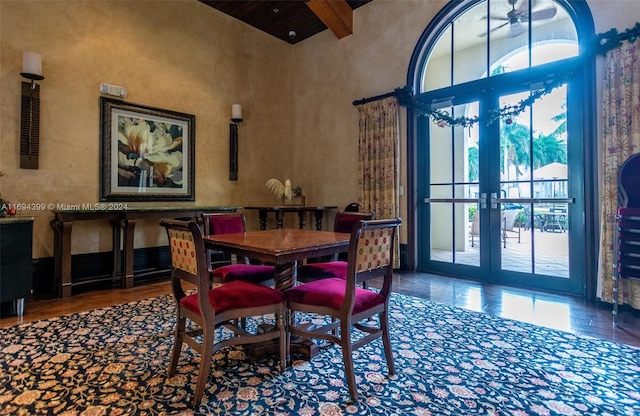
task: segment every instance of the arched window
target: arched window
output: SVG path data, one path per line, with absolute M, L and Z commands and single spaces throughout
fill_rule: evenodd
M 450 116 L 449 122 L 435 122 L 433 115 L 409 111 L 408 146 L 413 152 L 414 176 L 408 179 L 416 191 L 415 231 L 417 270 L 442 273 L 584 295 L 591 266 L 583 255 L 594 241 L 588 241 L 590 225 L 585 225 L 585 218 L 595 216 L 585 196 L 595 194 L 594 166 L 595 143 L 593 59 L 581 56 L 580 42 L 593 36 L 593 20 L 585 2 L 566 0 L 468 0 L 450 2 L 429 24 L 414 51 L 408 79 L 420 103 Z
M 471 5 L 466 9 L 460 10 L 458 16 L 441 24 L 437 38 L 429 47 L 421 75 L 420 92 L 430 91 L 526 68 L 578 56 L 578 42 L 576 29 L 569 15 L 565 9 L 551 0 L 538 1 L 520 0 L 484 0 Z

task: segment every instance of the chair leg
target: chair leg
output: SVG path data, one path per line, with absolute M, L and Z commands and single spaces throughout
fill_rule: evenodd
M 174 377 L 181 351 L 183 342 L 182 335 L 184 333 L 186 326 L 186 318 L 178 316 L 177 319 L 176 327 L 174 331 L 174 342 L 172 350 L 168 372 L 168 377 Z
M 206 384 L 210 371 L 210 367 L 212 358 L 215 330 L 215 328 L 203 328 L 203 339 L 199 371 L 195 390 L 192 403 L 194 407 L 198 407 L 200 405 Z
M 386 361 L 387 362 L 388 372 L 390 376 L 395 375 L 395 370 L 389 330 L 388 319 L 388 315 L 386 310 L 380 314 L 380 327 L 382 331 L 382 338 Z
M 351 324 L 350 320 L 341 320 L 341 345 L 345 370 L 345 374 L 349 391 L 352 401 L 356 402 L 358 398 L 357 386 L 355 376 L 355 372 L 353 362 L 351 338 Z
M 286 364 L 288 360 L 289 352 L 289 333 L 286 329 L 285 318 L 285 311 L 280 312 L 276 315 L 280 338 L 279 337 L 280 359 L 280 371 L 283 372 L 286 370 Z

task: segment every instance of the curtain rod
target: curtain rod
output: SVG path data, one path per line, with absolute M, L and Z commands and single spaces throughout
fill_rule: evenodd
M 408 86 L 403 87 L 394 89 L 394 91 L 380 95 L 376 96 L 353 101 L 352 105 L 356 106 L 360 105 L 379 100 L 390 97 L 401 97 L 408 94 L 412 94 L 412 88 Z
M 395 91 L 376 96 L 353 101 L 353 105 L 355 106 L 364 104 L 397 95 L 396 91 Z

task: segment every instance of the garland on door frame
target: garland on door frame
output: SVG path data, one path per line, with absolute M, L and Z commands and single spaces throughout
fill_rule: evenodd
M 395 95 L 400 105 L 413 109 L 417 116 L 429 116 L 435 124 L 440 127 L 451 126 L 468 127 L 481 122 L 485 122 L 488 125 L 499 119 L 506 118 L 508 125 L 511 118 L 523 112 L 527 107 L 532 105 L 537 100 L 543 96 L 549 94 L 554 89 L 565 83 L 567 78 L 572 73 L 569 73 L 555 80 L 548 80 L 541 89 L 537 89 L 531 93 L 528 97 L 515 104 L 489 110 L 485 115 L 472 117 L 452 117 L 449 112 L 443 110 L 431 108 L 431 104 L 420 102 L 412 92 L 411 87 L 406 86 L 395 90 Z
M 569 71 L 563 74 L 556 75 L 546 80 L 541 87 L 534 89 L 528 97 L 515 104 L 489 110 L 486 114 L 469 118 L 464 116 L 454 117 L 447 111 L 432 108 L 428 103 L 420 102 L 410 86 L 396 88 L 393 92 L 369 98 L 354 101 L 353 105 L 359 105 L 378 100 L 394 95 L 400 105 L 411 109 L 419 116 L 429 116 L 435 124 L 441 127 L 450 126 L 468 127 L 481 122 L 490 124 L 499 119 L 505 119 L 509 125 L 511 119 L 524 111 L 536 101 L 542 97 L 550 93 L 556 88 L 566 83 L 573 73 Z M 634 43 L 640 35 L 640 21 L 633 27 L 619 34 L 615 28 L 603 33 L 595 35 L 592 41 L 588 43 L 587 52 L 599 55 L 605 55 L 608 51 L 619 47 L 624 39 Z

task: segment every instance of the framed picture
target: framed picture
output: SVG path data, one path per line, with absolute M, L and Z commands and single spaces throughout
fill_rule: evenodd
M 177 112 L 129 103 L 101 96 L 100 100 L 101 148 L 101 164 L 100 201 L 195 201 L 195 146 L 195 116 Z

